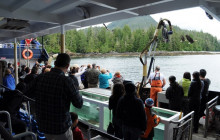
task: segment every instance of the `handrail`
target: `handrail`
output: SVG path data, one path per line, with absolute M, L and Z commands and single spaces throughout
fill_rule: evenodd
M 217 96 L 211 100 L 210 101 L 206 103 L 206 114 L 205 123 L 205 127 L 204 138 L 208 137 L 207 136 L 208 127 L 209 113 L 209 109 L 215 105 L 216 105 L 218 100 L 219 96 Z
M 176 121 L 171 120 L 170 123 L 178 124 L 178 123 L 182 122 L 182 121 L 190 116 L 192 116 L 194 113 L 194 111 L 192 111 L 186 115 L 182 118 L 180 120 Z
M 0 84 L 0 86 L 10 91 L 18 91 L 16 93 L 20 96 L 24 97 L 25 99 L 30 101 L 35 102 L 35 100 L 26 96 L 27 95 L 23 95 L 25 94 L 19 90 L 18 89 L 12 90 L 11 89 L 7 87 L 2 84 Z
M 32 132 L 22 132 L 24 133 L 17 134 L 12 137 L 14 138 L 18 139 L 16 138 L 21 138 L 25 136 L 31 135 L 33 139 L 33 140 L 37 140 L 36 135 Z M 10 135 L 12 135 L 12 128 L 10 114 L 8 111 L 0 111 L 0 114 L 6 114 L 7 116 L 8 125 L 9 129 Z
M 25 133 L 21 133 L 14 136 L 12 137 L 16 139 L 21 138 L 25 136 L 30 136 L 28 135 L 32 136 L 33 140 L 37 140 L 37 139 L 36 135 L 32 132 L 23 132 Z
M 89 103 L 97 105 L 99 107 L 97 108 L 99 111 L 99 126 L 97 128 L 102 131 L 105 131 L 106 133 L 106 130 L 104 130 L 104 115 L 103 117 L 104 111 L 104 107 L 108 108 L 108 103 L 106 102 L 100 101 L 95 99 L 91 99 L 84 96 L 82 96 L 84 102 L 89 102 Z M 82 120 L 81 120 L 82 122 L 88 125 L 92 126 L 91 123 L 85 122 Z M 93 127 L 95 127 L 94 125 Z
M 89 133 L 91 133 L 93 131 L 97 133 L 99 134 L 97 135 L 104 136 L 102 137 L 108 138 L 112 140 L 121 140 L 121 139 L 107 133 L 101 131 L 95 128 L 91 128 L 89 129 Z M 93 139 L 92 137 L 91 139 Z
M 17 43 L 17 48 L 22 48 L 20 47 L 29 48 L 36 48 L 38 45 L 40 49 L 42 47 L 41 43 L 40 45 L 34 44 L 23 44 Z M 2 47 L 0 48 L 7 48 L 5 49 L 10 48 L 14 48 L 14 43 L 6 43 L 2 44 Z
M 10 113 L 7 111 L 0 111 L 0 114 L 6 114 L 7 116 L 7 120 L 10 134 L 12 135 L 12 127 L 11 122 Z
M 181 124 L 182 125 L 178 126 L 179 128 L 183 126 L 189 122 L 190 121 L 192 121 L 192 118 L 189 119 Z
M 216 96 L 216 97 L 209 101 L 207 104 L 209 104 L 214 101 L 218 99 L 219 96 Z
M 170 123 L 178 124 L 181 123 L 184 119 L 187 119 L 189 117 L 191 118 L 187 120 L 187 122 L 191 121 L 191 124 L 190 125 L 191 127 L 190 127 L 190 132 L 189 132 L 189 140 L 192 140 L 193 120 L 194 119 L 194 111 L 192 111 L 186 115 L 182 118 L 180 120 L 177 121 L 172 121 L 171 119 Z M 184 124 L 186 124 L 184 123 Z M 191 117 L 190 116 L 191 116 Z

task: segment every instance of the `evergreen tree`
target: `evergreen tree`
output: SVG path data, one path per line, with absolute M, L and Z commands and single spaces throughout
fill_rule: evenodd
M 126 52 L 141 52 L 152 39 L 156 28 L 155 26 L 150 26 L 147 30 L 141 29 L 137 29 L 132 31 L 128 25 L 126 25 L 122 28 L 117 28 L 112 31 L 107 30 L 103 27 L 96 27 L 94 28 L 90 27 L 86 29 L 82 30 L 73 30 L 67 31 L 65 35 L 66 45 L 67 50 L 76 53 L 100 53 L 117 52 L 121 53 Z M 166 43 L 164 42 L 161 34 L 161 30 L 159 31 L 157 44 L 157 50 L 168 51 L 220 51 L 220 43 L 217 38 L 207 33 L 200 32 L 194 31 L 183 30 L 176 26 L 173 26 L 173 35 L 170 36 L 170 42 Z M 45 42 L 44 45 L 48 52 L 56 53 L 60 52 L 60 34 L 52 34 L 44 37 Z M 194 43 L 189 43 L 186 38 L 186 35 L 189 35 L 194 41 Z M 182 35 L 185 39 L 185 41 L 181 41 Z

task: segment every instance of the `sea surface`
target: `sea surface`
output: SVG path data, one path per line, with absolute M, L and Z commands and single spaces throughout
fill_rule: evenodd
M 164 88 L 165 89 L 169 86 L 169 82 L 168 80 L 169 76 L 173 75 L 176 76 L 178 82 L 183 77 L 183 73 L 187 71 L 191 73 L 191 75 L 194 71 L 198 71 L 201 69 L 205 69 L 207 72 L 207 76 L 205 76 L 211 80 L 210 90 L 215 91 L 220 91 L 220 54 L 215 54 L 217 55 L 195 55 L 173 56 L 156 56 L 155 59 L 155 67 L 156 65 L 160 66 L 161 71 L 165 76 L 167 84 Z M 79 58 L 75 58 L 71 60 L 71 65 L 76 64 L 81 65 L 85 65 L 95 63 L 102 68 L 109 70 L 113 75 L 116 71 L 120 71 L 122 76 L 127 80 L 131 80 L 135 83 L 137 82 L 141 82 L 142 76 L 142 65 L 139 59 L 139 57 L 133 57 L 135 56 L 129 57 L 122 57 L 116 56 L 118 57 L 105 57 Z M 147 66 L 149 67 L 150 58 L 148 58 L 148 62 Z

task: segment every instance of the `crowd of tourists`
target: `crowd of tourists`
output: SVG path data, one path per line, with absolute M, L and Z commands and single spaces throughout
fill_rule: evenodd
M 119 71 L 115 72 L 114 75 L 108 70 L 101 68 L 95 64 L 81 65 L 75 64 L 70 67 L 70 56 L 64 53 L 60 53 L 57 57 L 53 68 L 47 61 L 43 64 L 36 62 L 32 68 L 22 65 L 19 71 L 19 84 L 15 85 L 14 72 L 12 65 L 9 63 L 3 79 L 3 84 L 9 89 L 4 93 L 5 99 L 4 104 L 1 109 L 6 110 L 11 114 L 13 132 L 18 133 L 25 132 L 27 127 L 25 123 L 20 120 L 17 114 L 24 101 L 23 97 L 13 93 L 19 90 L 29 97 L 36 101 L 31 103 L 31 112 L 36 118 L 38 126 L 40 131 L 43 132 L 48 140 L 57 140 L 61 139 L 72 140 L 84 140 L 81 130 L 77 127 L 78 119 L 77 113 L 69 112 L 71 103 L 77 108 L 81 108 L 83 104 L 82 96 L 79 94 L 79 90 L 86 88 L 96 88 L 111 89 L 112 93 L 109 99 L 109 108 L 113 113 L 112 121 L 114 129 L 114 136 L 126 140 L 152 140 L 154 136 L 154 127 L 158 125 L 161 120 L 162 119 L 152 112 L 152 106 L 158 106 L 157 94 L 162 91 L 162 89 L 166 84 L 165 76 L 160 71 L 160 67 L 156 65 L 155 72 L 151 73 L 148 81 L 151 86 L 150 93 L 150 97 L 143 101 L 137 95 L 136 85 L 133 82 L 125 80 Z M 169 109 L 176 111 L 183 111 L 184 115 L 191 111 L 195 111 L 194 120 L 194 132 L 198 133 L 198 123 L 200 116 L 204 115 L 205 105 L 208 95 L 208 89 L 211 82 L 206 76 L 206 71 L 202 68 L 199 72 L 195 72 L 192 74 L 193 78 L 191 82 L 191 76 L 189 72 L 185 72 L 182 79 L 178 82 L 176 82 L 176 76 L 170 76 L 169 79 L 170 85 L 166 91 L 166 97 L 169 101 Z M 112 88 L 109 83 L 110 78 L 113 84 Z
M 206 77 L 206 71 L 205 69 L 201 69 L 198 73 L 198 71 L 193 72 L 192 77 L 192 81 L 190 72 L 186 72 L 183 74 L 183 78 L 178 82 L 176 82 L 176 77 L 174 76 L 170 76 L 169 78 L 170 86 L 167 88 L 166 93 L 166 97 L 169 101 L 169 108 L 172 110 L 177 111 L 181 111 L 185 114 L 190 113 L 188 112 L 194 111 L 194 125 L 193 131 L 198 134 L 199 123 L 199 119 L 203 116 L 205 116 L 204 112 L 206 107 L 206 103 L 208 102 L 208 97 L 209 91 L 208 93 L 209 86 L 212 82 L 207 78 Z

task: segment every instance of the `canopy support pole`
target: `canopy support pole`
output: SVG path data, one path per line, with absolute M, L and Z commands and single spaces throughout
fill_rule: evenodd
M 17 85 L 18 83 L 18 68 L 17 61 L 18 63 L 17 58 L 17 42 L 16 44 L 17 40 L 15 37 L 14 42 L 14 67 L 15 77 L 15 81 Z
M 61 53 L 65 53 L 65 25 L 61 25 Z
M 143 73 L 144 79 L 143 84 L 145 85 L 147 81 L 147 53 L 145 52 L 144 62 L 143 69 Z

